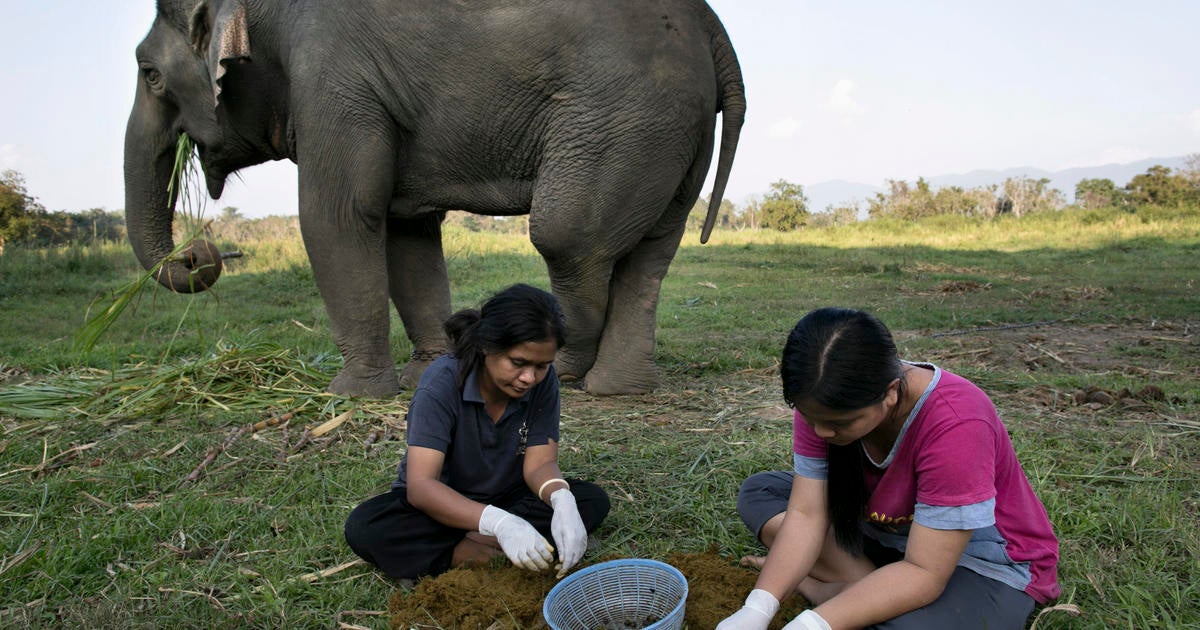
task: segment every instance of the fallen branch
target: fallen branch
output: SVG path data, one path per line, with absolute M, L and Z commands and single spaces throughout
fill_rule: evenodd
M 988 353 L 991 352 L 991 348 L 979 349 L 963 350 L 939 355 L 940 360 L 941 359 L 955 358 L 963 356 L 970 356 Z
M 79 491 L 83 496 L 97 505 L 111 512 L 114 508 L 114 505 L 98 498 L 85 491 Z
M 238 459 L 231 459 L 231 460 L 221 465 L 214 470 L 212 474 L 214 475 L 218 475 L 228 469 L 238 464 L 242 460 Z
M 247 428 L 248 432 L 255 433 L 268 428 L 276 426 L 289 421 L 294 417 L 294 412 L 289 412 L 261 421 L 254 423 Z
M 289 433 L 289 425 L 285 424 L 282 429 L 281 446 L 277 458 L 280 463 L 285 463 L 290 450 Z
M 1043 615 L 1052 612 L 1064 612 L 1073 617 L 1077 617 L 1081 615 L 1082 611 L 1079 606 L 1072 604 L 1057 604 L 1042 609 L 1036 616 L 1029 630 L 1035 630 Z
M 187 439 L 181 441 L 177 444 L 163 453 L 160 457 L 165 458 L 169 457 L 175 453 L 187 443 Z
M 205 457 L 195 469 L 181 482 L 181 485 L 185 485 L 195 482 L 206 468 L 239 437 L 246 431 L 246 427 L 238 427 L 233 429 L 221 444 L 210 449 L 207 453 Z
M 31 556 L 40 550 L 41 544 L 35 542 L 32 546 L 16 554 L 10 558 L 7 557 L 0 560 L 0 576 L 24 562 Z
M 1030 343 L 1028 346 L 1044 354 L 1064 366 L 1069 365 L 1069 363 L 1052 352 L 1036 344 Z
M 299 580 L 309 583 L 315 582 L 317 580 L 330 576 L 357 565 L 365 563 L 362 559 L 357 558 L 337 566 L 306 574 L 299 576 Z
M 359 625 L 343 621 L 343 616 L 384 616 L 390 613 L 383 611 L 349 610 L 339 612 L 336 618 L 339 630 L 370 630 L 369 627 Z
M 313 440 L 312 443 L 315 447 L 322 451 L 327 449 L 334 444 L 341 441 L 341 436 L 336 434 L 334 435 L 330 435 Z
M 91 443 L 74 446 L 48 459 L 45 456 L 45 449 L 44 447 L 43 459 L 41 463 L 29 471 L 33 475 L 37 475 L 48 470 L 51 470 L 65 465 L 68 460 L 83 451 L 94 447 L 99 443 L 93 442 Z
M 193 595 L 205 598 L 209 601 L 209 603 L 219 610 L 223 611 L 226 610 L 224 605 L 213 594 L 203 592 L 190 590 L 159 587 L 158 590 L 161 593 L 179 593 Z
M 302 433 L 301 436 L 295 445 L 290 448 L 293 453 L 297 453 L 307 445 L 311 439 L 311 431 L 306 427 Z
M 370 451 L 373 445 L 377 443 L 383 435 L 383 431 L 377 428 L 373 428 L 366 437 L 364 441 L 364 446 L 367 451 Z

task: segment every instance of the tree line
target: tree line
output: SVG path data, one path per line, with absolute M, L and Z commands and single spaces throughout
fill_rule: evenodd
M 934 188 L 923 177 L 912 183 L 900 180 L 886 180 L 886 190 L 867 199 L 830 206 L 820 211 L 813 211 L 801 185 L 779 179 L 761 197 L 753 196 L 740 206 L 723 199 L 716 218 L 717 229 L 772 229 L 782 231 L 846 224 L 865 219 L 889 219 L 911 220 L 940 215 L 955 215 L 988 218 L 1004 215 L 1020 216 L 1038 212 L 1056 211 L 1069 207 L 1092 208 L 1113 206 L 1134 209 L 1140 206 L 1200 205 L 1200 154 L 1189 155 L 1179 170 L 1156 164 L 1121 187 L 1109 179 L 1083 179 L 1076 184 L 1074 206 L 1067 206 L 1063 192 L 1049 187 L 1049 179 L 1010 178 L 999 184 L 973 188 L 954 186 Z M 80 212 L 48 211 L 27 190 L 23 176 L 15 170 L 0 172 L 0 252 L 6 243 L 39 246 L 125 240 L 124 213 L 95 208 Z M 297 229 L 294 218 L 274 217 L 250 220 L 242 216 L 237 208 L 225 207 L 208 226 L 217 236 L 235 241 L 265 236 L 283 236 Z M 446 223 L 466 230 L 528 234 L 527 216 L 493 217 L 453 211 L 447 213 Z M 708 199 L 698 199 L 688 218 L 688 228 L 700 229 L 707 213 Z
M 973 188 L 954 186 L 935 188 L 922 177 L 913 183 L 901 180 L 886 180 L 886 190 L 867 199 L 829 206 L 821 211 L 812 211 L 802 186 L 783 180 L 772 183 L 768 192 L 761 197 L 753 197 L 740 208 L 724 200 L 717 217 L 717 227 L 731 229 L 773 229 L 781 231 L 846 224 L 864 219 L 889 219 L 911 220 L 942 215 L 954 215 L 988 218 L 1004 215 L 1021 216 L 1033 213 L 1062 210 L 1070 207 L 1093 208 L 1114 206 L 1133 210 L 1140 206 L 1200 206 L 1200 153 L 1187 156 L 1181 170 L 1157 165 L 1134 177 L 1123 188 L 1109 179 L 1083 179 L 1076 184 L 1074 204 L 1068 205 L 1062 192 L 1049 186 L 1049 178 L 1007 178 L 1003 183 Z M 708 199 L 700 198 L 689 216 L 689 227 L 700 228 L 707 212 Z
M 96 208 L 80 212 L 48 211 L 27 191 L 23 176 L 15 170 L 7 170 L 0 174 L 0 251 L 6 243 L 39 246 L 76 242 L 83 243 L 126 238 L 123 213 Z

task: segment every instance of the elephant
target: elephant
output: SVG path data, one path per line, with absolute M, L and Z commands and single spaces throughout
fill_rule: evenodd
M 271 160 L 290 160 L 298 166 L 298 212 L 303 242 L 343 362 L 328 391 L 345 396 L 388 397 L 415 385 L 426 365 L 448 348 L 442 324 L 451 311 L 450 285 L 442 247 L 441 223 L 449 209 L 496 216 L 529 215 L 529 238 L 546 265 L 550 286 L 563 308 L 569 334 L 555 361 L 559 375 L 598 395 L 645 392 L 655 387 L 655 321 L 661 284 L 681 242 L 688 213 L 698 198 L 716 147 L 718 168 L 700 242 L 707 242 L 732 166 L 747 105 L 741 70 L 727 31 L 704 0 L 158 0 L 155 22 L 136 50 L 139 77 L 124 140 L 127 233 L 137 260 L 166 287 L 184 293 L 206 290 L 215 280 L 219 253 L 199 239 L 178 256 L 172 234 L 175 199 L 167 195 L 177 140 L 185 132 L 194 143 L 209 196 L 219 198 L 229 174 Z M 414 349 L 399 376 L 390 348 L 389 298 Z M 715 137 L 718 114 L 722 122 L 719 147 Z

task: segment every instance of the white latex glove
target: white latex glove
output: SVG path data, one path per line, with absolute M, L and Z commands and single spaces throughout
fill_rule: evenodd
M 783 630 L 832 630 L 827 621 L 817 613 L 810 609 L 803 612 L 785 626 Z
M 553 508 L 551 531 L 555 542 L 558 546 L 560 564 L 557 577 L 561 578 L 580 560 L 586 551 L 587 541 L 587 532 L 579 514 L 575 498 L 568 488 L 562 488 L 550 494 L 550 502 Z
M 488 504 L 481 515 L 478 528 L 481 534 L 495 536 L 504 552 L 514 565 L 533 571 L 548 569 L 553 559 L 553 548 L 535 528 L 525 520 L 504 510 Z
M 761 589 L 753 589 L 748 596 L 742 608 L 718 624 L 715 630 L 765 630 L 778 610 L 780 605 L 779 601 L 770 593 Z

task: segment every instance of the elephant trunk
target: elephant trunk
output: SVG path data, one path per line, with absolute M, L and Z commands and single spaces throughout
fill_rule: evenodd
M 124 160 L 126 224 L 131 245 L 138 260 L 145 269 L 154 271 L 155 280 L 175 292 L 190 293 L 203 291 L 212 286 L 220 275 L 222 264 L 220 252 L 210 241 L 196 239 L 176 253 L 172 230 L 175 199 L 169 195 L 168 189 L 173 173 L 178 134 L 167 125 L 147 124 L 141 111 L 136 106 L 127 125 Z

